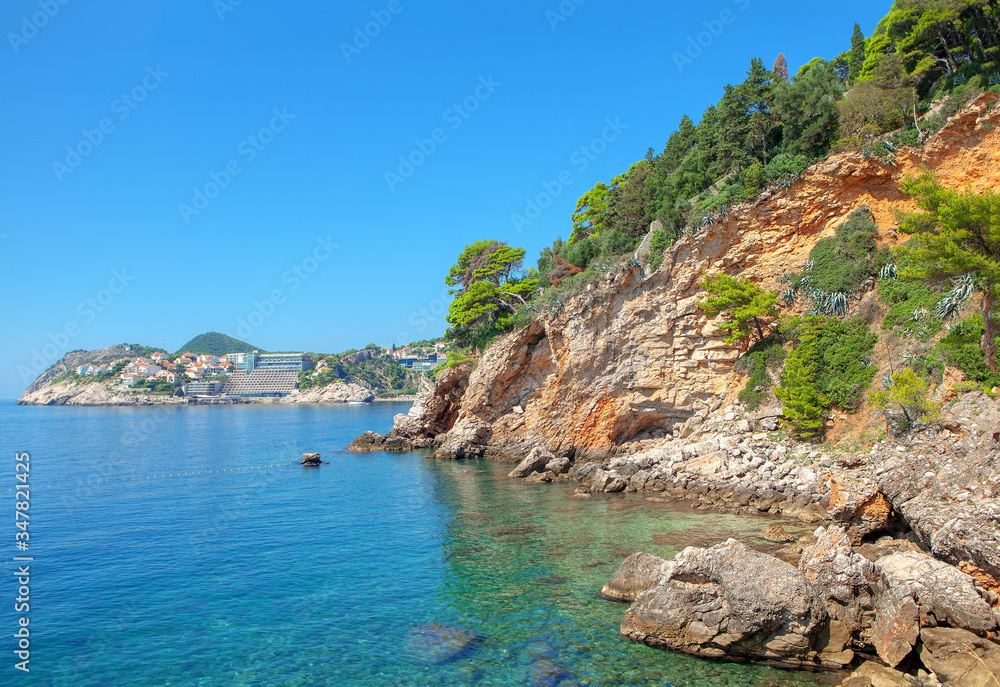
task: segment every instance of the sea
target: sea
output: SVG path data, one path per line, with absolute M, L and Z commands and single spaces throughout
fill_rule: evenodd
M 579 498 L 572 484 L 537 485 L 507 478 L 508 466 L 490 462 L 433 460 L 424 452 L 347 454 L 346 445 L 364 430 L 389 431 L 394 414 L 407 411 L 408 404 L 149 407 L 22 407 L 0 402 L 0 442 L 4 451 L 0 482 L 0 555 L 4 559 L 0 596 L 0 685 L 88 687 L 127 686 L 284 686 L 563 685 L 784 686 L 837 684 L 842 676 L 794 672 L 702 659 L 636 644 L 617 635 L 626 606 L 595 595 L 627 555 L 639 550 L 670 558 L 687 545 L 710 545 L 735 537 L 752 543 L 768 520 L 698 511 L 687 504 L 652 502 L 636 494 Z M 471 641 L 454 657 L 426 639 L 443 630 Z M 299 466 L 302 452 L 320 452 L 325 465 Z

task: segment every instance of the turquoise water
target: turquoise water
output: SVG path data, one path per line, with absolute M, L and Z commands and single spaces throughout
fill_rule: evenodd
M 0 405 L 0 438 L 5 454 L 0 499 L 4 568 L 0 590 L 1 684 L 87 687 L 113 685 L 527 685 L 731 685 L 736 686 L 837 684 L 836 678 L 704 661 L 631 643 L 615 635 L 625 606 L 600 600 L 594 594 L 628 554 L 638 549 L 669 557 L 687 544 L 708 545 L 732 536 L 751 537 L 763 528 L 763 520 L 694 512 L 630 496 L 574 498 L 572 485 L 529 485 L 506 479 L 507 467 L 490 463 L 433 461 L 420 454 L 343 455 L 344 445 L 365 429 L 386 429 L 406 405 L 338 406 L 250 406 L 167 408 L 37 408 Z M 14 554 L 14 480 L 14 451 L 31 452 L 31 673 L 14 671 Z M 431 622 L 472 630 L 477 641 L 453 661 L 429 665 L 408 651 L 407 632 Z M 330 464 L 307 469 L 291 463 L 304 451 L 319 451 Z

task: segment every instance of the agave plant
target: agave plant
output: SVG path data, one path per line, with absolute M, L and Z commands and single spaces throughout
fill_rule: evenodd
M 627 263 L 628 267 L 633 268 L 639 267 L 640 266 L 640 262 L 637 258 L 633 257 L 627 261 Z
M 722 219 L 728 218 L 730 212 L 730 208 L 727 204 L 723 204 L 717 209 L 717 213 L 719 217 L 724 218 Z
M 836 292 L 829 295 L 828 300 L 828 306 L 831 313 L 836 316 L 842 316 L 848 313 L 849 307 L 849 302 L 847 294 L 840 292 Z
M 779 277 L 779 282 L 786 284 L 790 284 L 793 279 L 793 274 L 786 272 Z
M 919 322 L 927 318 L 930 314 L 928 308 L 919 308 L 911 312 L 911 320 Z
M 807 276 L 802 277 L 800 281 L 800 286 L 803 287 L 807 287 L 811 285 L 812 281 L 812 277 L 807 275 Z
M 952 279 L 953 289 L 949 292 L 945 294 L 937 304 L 935 309 L 937 316 L 944 320 L 958 316 L 964 303 L 973 295 L 974 289 L 974 283 L 972 275 L 965 275 L 958 278 Z
M 894 383 L 893 376 L 889 374 L 885 374 L 887 375 L 883 375 L 882 380 L 883 385 L 886 390 L 890 390 L 894 387 Z
M 780 297 L 782 301 L 789 305 L 793 304 L 797 301 L 798 297 L 798 293 L 797 289 L 789 287 L 783 290 Z
M 804 264 L 803 271 L 807 272 L 812 270 L 815 266 L 815 261 L 814 259 L 810 259 Z
M 898 278 L 898 269 L 896 264 L 892 263 L 893 264 L 888 264 L 882 267 L 879 273 L 879 279 L 894 279 Z

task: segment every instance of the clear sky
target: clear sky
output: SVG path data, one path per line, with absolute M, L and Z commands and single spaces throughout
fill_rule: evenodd
M 580 194 L 624 171 L 651 147 L 659 151 L 685 112 L 696 120 L 727 84 L 741 81 L 753 55 L 770 64 L 783 50 L 793 73 L 813 56 L 832 57 L 848 48 L 854 21 L 869 35 L 891 1 L 845 0 L 836 3 L 748 0 L 677 2 L 588 0 L 488 2 L 369 0 L 265 2 L 261 0 L 6 0 L 0 14 L 3 108 L 0 141 L 0 263 L 7 294 L 0 302 L 0 399 L 17 397 L 32 377 L 69 350 L 129 342 L 175 349 L 196 334 L 215 329 L 271 350 L 334 352 L 373 343 L 386 345 L 442 335 L 447 301 L 443 277 L 465 243 L 491 237 L 527 248 L 529 265 L 558 234 L 568 238 L 571 213 Z M 546 208 L 528 209 L 528 200 L 547 192 Z

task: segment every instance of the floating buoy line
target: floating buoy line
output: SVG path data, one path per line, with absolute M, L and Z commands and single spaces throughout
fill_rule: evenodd
M 73 487 L 97 484 L 106 484 L 114 482 L 131 482 L 147 480 L 215 474 L 236 473 L 243 473 L 255 470 L 262 470 L 300 464 L 296 461 L 289 462 L 246 467 L 216 469 L 212 470 L 196 470 L 169 472 L 148 475 L 125 477 L 111 477 L 81 482 L 70 482 L 59 484 L 38 485 L 32 484 L 31 489 L 44 488 L 50 488 Z M 12 492 L 15 488 L 8 488 L 8 492 Z

